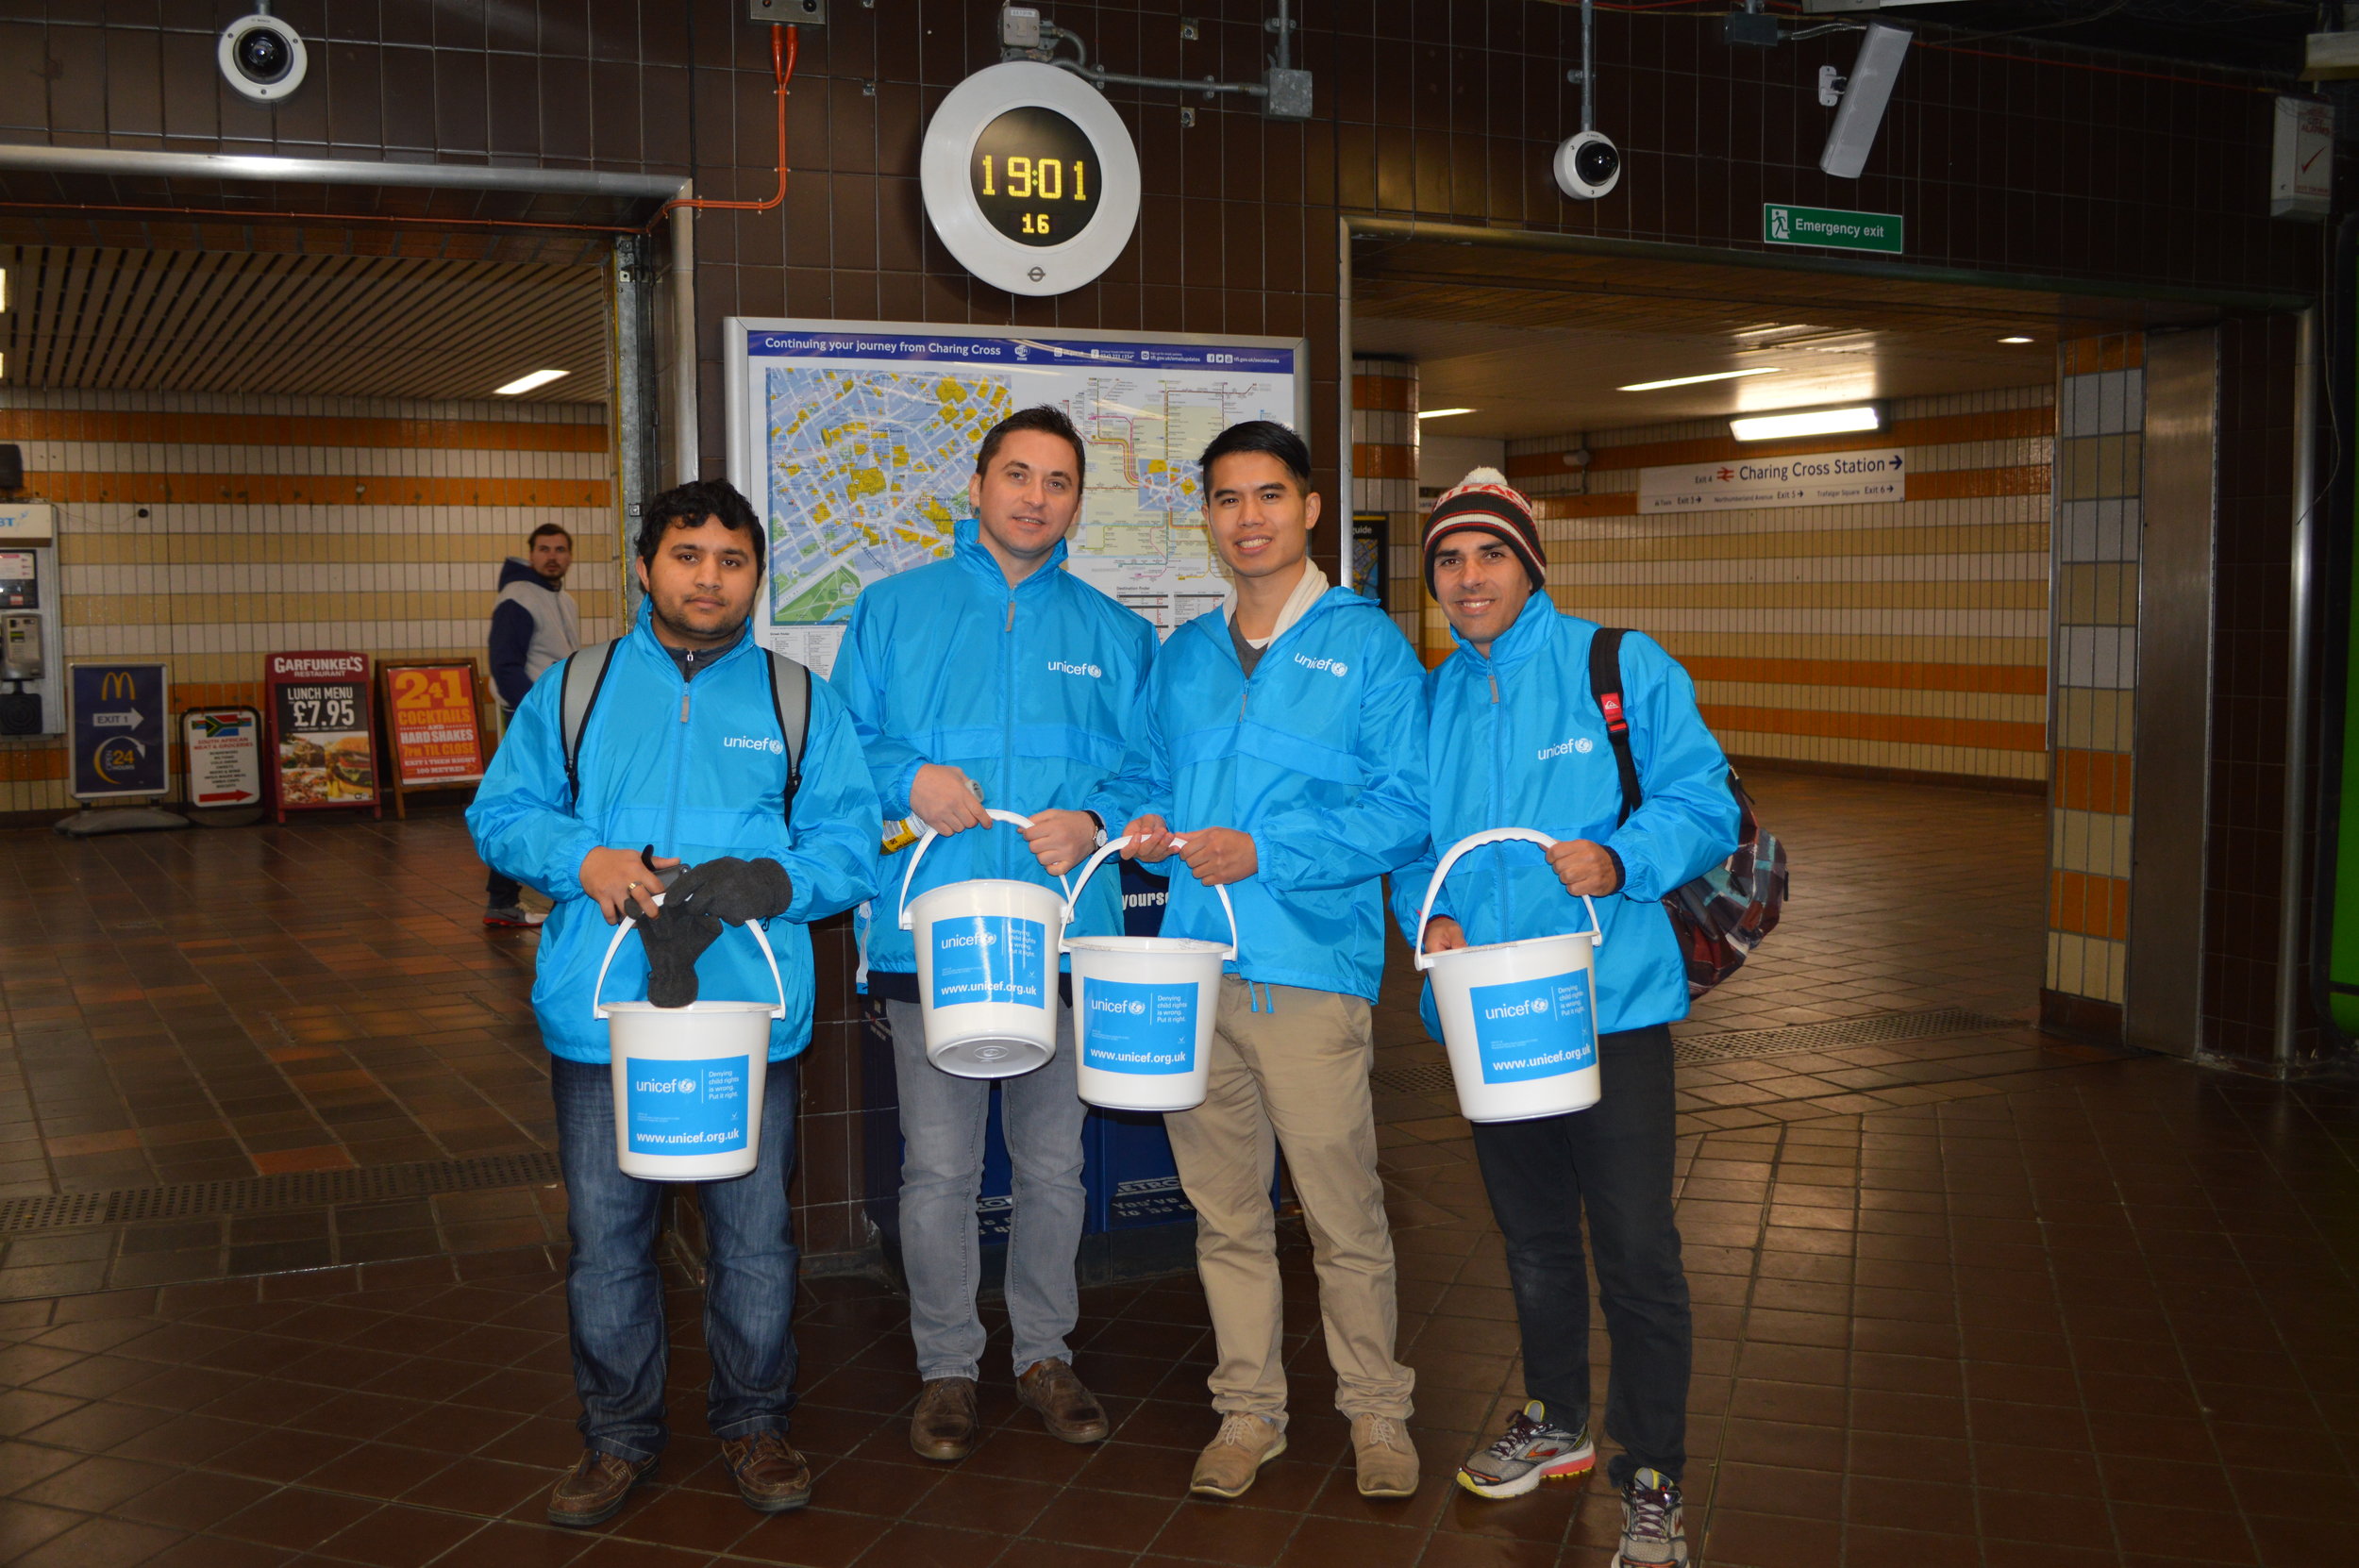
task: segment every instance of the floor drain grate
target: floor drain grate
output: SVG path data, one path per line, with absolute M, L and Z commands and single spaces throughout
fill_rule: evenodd
M 149 1188 L 30 1196 L 0 1201 L 0 1233 L 340 1205 L 555 1182 L 562 1178 L 557 1155 L 547 1151 L 510 1154 L 333 1171 L 295 1173 Z
M 1925 1039 L 2021 1026 L 2023 1022 L 1958 1008 L 1911 1011 L 1755 1030 L 1730 1031 L 1688 1037 L 1675 1042 L 1675 1061 L 1681 1065 L 1698 1065 L 1819 1050 Z
M 1960 1009 L 1892 1013 L 1767 1029 L 1732 1031 L 1687 1037 L 1674 1042 L 1675 1063 L 1689 1066 L 1863 1045 L 1927 1039 L 2021 1026 L 2022 1021 Z M 1447 1061 L 1379 1070 L 1371 1075 L 1372 1087 L 1396 1093 L 1438 1093 L 1451 1091 L 1455 1084 Z

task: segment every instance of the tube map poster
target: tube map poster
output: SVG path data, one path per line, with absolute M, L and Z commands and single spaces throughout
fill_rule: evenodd
M 1226 586 L 1204 532 L 1196 457 L 1216 432 L 1240 420 L 1268 419 L 1301 426 L 1298 341 L 1160 339 L 1067 332 L 1049 339 L 915 325 L 735 321 L 728 323 L 730 475 L 768 525 L 768 588 L 757 619 L 766 643 L 826 676 L 857 596 L 870 581 L 949 556 L 954 522 L 968 515 L 966 489 L 982 435 L 1012 411 L 1045 403 L 1063 409 L 1087 445 L 1082 512 L 1070 538 L 1067 568 L 1152 620 L 1162 635 L 1217 603 Z

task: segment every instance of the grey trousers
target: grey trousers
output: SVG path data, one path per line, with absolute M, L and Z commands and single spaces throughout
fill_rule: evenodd
M 893 1000 L 886 1005 L 893 1035 L 904 1154 L 899 1202 L 903 1259 L 912 1299 L 912 1331 L 921 1378 L 978 1377 L 986 1336 L 976 1308 L 981 1256 L 976 1205 L 981 1181 L 992 1082 L 945 1074 L 927 1060 L 921 1007 Z M 1056 1055 L 1032 1073 L 999 1080 L 1003 1128 L 1012 1168 L 1012 1213 L 1007 1250 L 1006 1293 L 1016 1376 L 1044 1359 L 1072 1359 L 1066 1340 L 1079 1313 L 1074 1264 L 1086 1212 L 1081 1137 L 1087 1108 L 1077 1095 L 1072 1009 L 1060 1007 Z

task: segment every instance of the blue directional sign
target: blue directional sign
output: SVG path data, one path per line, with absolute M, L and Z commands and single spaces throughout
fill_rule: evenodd
M 80 800 L 164 796 L 170 791 L 167 717 L 170 709 L 167 667 L 159 662 L 90 662 L 71 666 L 72 795 Z

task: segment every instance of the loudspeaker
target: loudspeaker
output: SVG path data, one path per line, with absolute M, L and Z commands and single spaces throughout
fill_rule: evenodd
M 39 735 L 42 731 L 42 701 L 37 693 L 19 691 L 0 693 L 0 736 L 18 737 Z
M 1838 177 L 1858 179 L 1875 141 L 1913 35 L 1909 29 L 1873 21 L 1866 23 L 1861 49 L 1845 86 L 1835 118 L 1818 165 L 1823 172 Z

